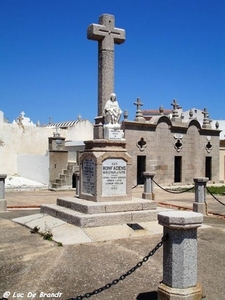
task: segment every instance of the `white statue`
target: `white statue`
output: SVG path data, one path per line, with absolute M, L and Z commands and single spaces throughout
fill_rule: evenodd
M 116 95 L 117 94 L 113 93 L 110 95 L 110 99 L 106 102 L 104 110 L 105 124 L 119 124 L 120 116 L 121 118 L 122 111 L 119 107 L 118 103 L 116 99 Z

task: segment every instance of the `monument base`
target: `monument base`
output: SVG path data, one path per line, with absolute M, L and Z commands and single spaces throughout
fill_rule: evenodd
M 132 199 L 132 176 L 131 174 L 132 160 L 126 149 L 126 141 L 101 139 L 95 140 L 85 141 L 85 149 L 80 158 L 80 173 L 79 192 L 80 190 L 79 198 L 90 201 L 103 202 L 126 201 Z
M 66 222 L 76 226 L 84 228 L 104 226 L 124 224 L 128 223 L 147 222 L 154 221 L 157 219 L 157 215 L 160 210 L 161 209 L 157 209 L 157 205 L 154 201 L 141 199 L 142 198 L 133 198 L 128 201 L 102 202 L 94 202 L 81 199 L 77 198 L 57 198 L 57 204 L 49 204 L 41 206 L 41 213 L 47 214 L 60 219 Z
M 201 300 L 202 298 L 202 287 L 199 283 L 195 286 L 187 288 L 182 289 L 174 288 L 168 286 L 162 283 L 161 283 L 158 288 L 158 300 Z
M 5 199 L 0 199 L 0 211 L 6 211 L 7 209 L 7 200 Z
M 160 210 L 157 206 L 156 202 L 146 199 L 136 198 L 132 198 L 132 174 L 131 170 L 132 162 L 131 156 L 127 153 L 125 140 L 118 140 L 96 139 L 95 140 L 85 141 L 85 149 L 80 158 L 79 185 L 77 197 L 71 198 L 65 198 L 57 199 L 57 204 L 41 205 L 41 213 L 47 214 L 60 219 L 76 226 L 84 228 L 126 224 L 131 223 L 155 221 Z

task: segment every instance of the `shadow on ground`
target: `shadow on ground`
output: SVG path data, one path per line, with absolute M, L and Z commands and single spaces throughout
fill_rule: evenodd
M 157 300 L 157 292 L 155 291 L 151 291 L 153 292 L 148 292 L 139 294 L 136 299 L 137 300 Z

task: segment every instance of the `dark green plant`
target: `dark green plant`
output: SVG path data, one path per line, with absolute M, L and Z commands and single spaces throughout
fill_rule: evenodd
M 210 193 L 214 194 L 223 195 L 225 194 L 225 187 L 224 185 L 222 186 L 211 186 L 206 188 L 210 191 Z
M 43 238 L 43 239 L 47 240 L 52 241 L 53 234 L 52 233 L 50 229 L 46 230 L 48 231 L 42 232 L 40 233 Z

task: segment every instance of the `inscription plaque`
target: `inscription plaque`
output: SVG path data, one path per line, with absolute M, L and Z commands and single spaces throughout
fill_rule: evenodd
M 102 167 L 102 194 L 105 195 L 125 195 L 126 193 L 126 170 L 127 166 L 126 163 L 127 162 L 122 159 L 107 159 L 103 162 Z
M 83 162 L 82 170 L 83 176 L 82 183 L 82 192 L 85 193 L 94 195 L 95 193 L 95 164 L 94 160 L 90 159 L 85 159 Z

